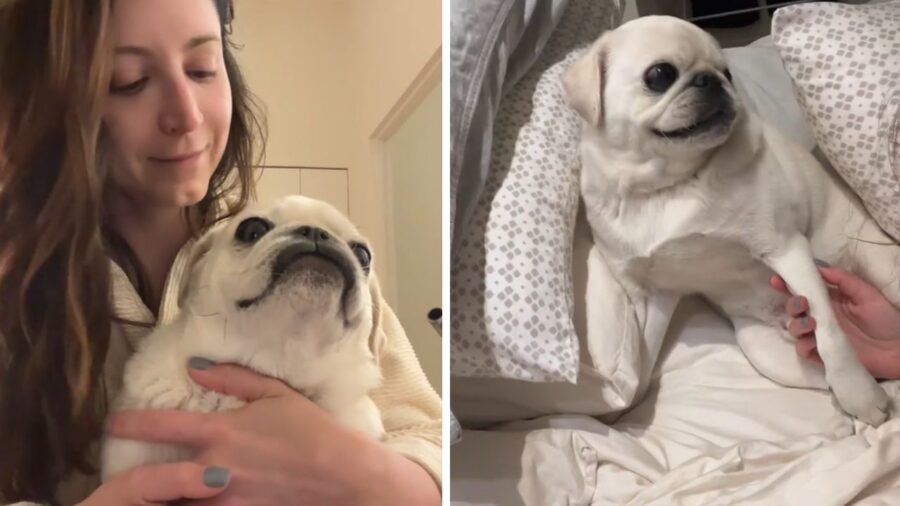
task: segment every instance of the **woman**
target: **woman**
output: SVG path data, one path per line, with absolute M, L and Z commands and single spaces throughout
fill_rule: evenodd
M 103 431 L 108 401 L 115 395 L 125 360 L 137 341 L 176 310 L 173 293 L 193 239 L 207 227 L 240 211 L 252 194 L 253 139 L 258 127 L 252 103 L 229 45 L 230 2 L 209 0 L 14 0 L 0 5 L 0 342 L 0 503 L 15 501 L 93 505 L 154 504 L 190 497 L 202 504 L 386 504 L 440 504 L 440 401 L 425 379 L 401 327 L 389 309 L 384 316 L 387 344 L 380 358 L 385 384 L 372 396 L 381 409 L 388 435 L 381 444 L 338 426 L 332 418 L 285 384 L 236 366 L 213 364 L 201 357 L 191 359 L 189 373 L 199 385 L 248 400 L 244 409 L 217 414 L 153 411 L 116 414 L 105 428 L 115 436 L 194 445 L 200 450 L 194 462 L 142 467 L 100 486 L 96 477 L 96 444 Z
M 828 285 L 833 309 L 840 325 L 858 354 L 862 363 L 874 377 L 884 379 L 900 379 L 900 311 L 875 287 L 858 277 L 842 269 L 828 266 L 820 266 L 819 272 Z M 822 360 L 817 353 L 814 333 L 816 326 L 815 320 L 807 314 L 809 307 L 807 299 L 802 296 L 790 296 L 786 303 L 786 310 L 792 318 L 788 327 L 790 333 L 797 338 L 796 350 L 800 356 L 821 364 Z M 769 283 L 778 291 L 789 295 L 785 282 L 779 276 L 774 276 Z

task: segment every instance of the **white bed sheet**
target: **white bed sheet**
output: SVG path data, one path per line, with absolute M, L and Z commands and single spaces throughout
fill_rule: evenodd
M 746 504 L 787 505 L 900 504 L 900 419 L 892 419 L 876 430 L 854 422 L 837 408 L 828 392 L 783 387 L 758 374 L 737 347 L 730 324 L 697 298 L 687 298 L 679 305 L 647 395 L 639 404 L 608 425 L 586 416 L 554 416 L 502 425 L 491 431 L 465 431 L 461 442 L 451 448 L 451 503 L 457 506 L 516 505 L 687 505 Z M 883 384 L 894 399 L 893 413 L 897 413 L 898 384 L 892 382 Z

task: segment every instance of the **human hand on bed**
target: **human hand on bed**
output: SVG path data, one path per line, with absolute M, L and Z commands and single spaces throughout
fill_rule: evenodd
M 832 307 L 839 323 L 858 355 L 861 362 L 875 378 L 900 379 L 900 311 L 892 305 L 878 289 L 855 275 L 837 267 L 819 267 L 820 274 L 828 286 Z M 784 307 L 791 317 L 788 329 L 791 335 L 798 338 L 796 345 L 797 354 L 821 365 L 822 361 L 816 349 L 815 333 L 816 323 L 813 317 L 808 314 L 809 306 L 806 297 L 792 295 L 781 276 L 773 276 L 769 284 L 778 291 L 790 295 Z

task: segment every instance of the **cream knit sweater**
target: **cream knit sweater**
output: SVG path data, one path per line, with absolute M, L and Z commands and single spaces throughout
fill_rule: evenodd
M 426 378 L 405 332 L 393 312 L 385 302 L 382 323 L 387 340 L 379 357 L 383 380 L 382 386 L 371 394 L 381 412 L 386 432 L 384 443 L 388 448 L 407 457 L 425 468 L 436 482 L 441 486 L 441 445 L 442 431 L 441 400 Z M 179 311 L 177 303 L 178 288 L 187 268 L 191 241 L 181 249 L 167 277 L 157 319 L 143 302 L 121 268 L 113 263 L 111 272 L 114 315 L 129 321 L 147 322 L 153 325 L 165 324 L 173 320 Z M 152 328 L 123 324 L 113 324 L 111 339 L 105 373 L 110 400 L 114 398 L 120 387 L 124 365 L 140 340 L 150 332 Z M 60 486 L 58 496 L 64 505 L 72 505 L 86 498 L 99 484 L 99 477 L 79 475 L 71 477 Z

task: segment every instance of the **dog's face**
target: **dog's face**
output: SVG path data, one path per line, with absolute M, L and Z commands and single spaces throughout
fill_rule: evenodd
M 231 335 L 251 335 L 256 339 L 303 339 L 320 348 L 351 338 L 367 341 L 377 355 L 380 294 L 372 269 L 373 257 L 366 240 L 342 214 L 326 203 L 301 196 L 286 197 L 269 206 L 253 206 L 204 235 L 193 247 L 190 278 L 182 288 L 182 307 L 200 316 L 223 315 Z
M 692 24 L 676 18 L 663 16 L 648 16 L 639 18 L 605 34 L 577 61 L 563 75 L 563 85 L 568 102 L 590 124 L 616 146 L 664 154 L 713 148 L 726 142 L 740 109 L 722 51 L 713 38 Z

